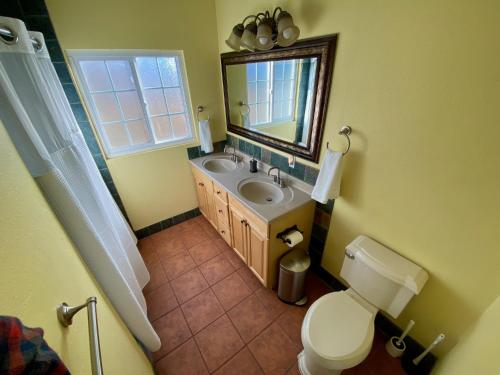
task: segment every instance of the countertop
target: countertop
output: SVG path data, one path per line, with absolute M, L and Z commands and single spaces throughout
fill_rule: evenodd
M 241 180 L 248 178 L 260 178 L 272 180 L 267 174 L 267 166 L 266 173 L 260 170 L 256 173 L 250 173 L 248 161 L 243 159 L 236 170 L 226 173 L 217 173 L 211 172 L 203 167 L 203 163 L 207 160 L 219 157 L 227 157 L 229 154 L 221 153 L 216 153 L 190 160 L 190 163 L 226 189 L 228 193 L 243 204 L 264 221 L 268 223 L 312 201 L 310 195 L 294 186 L 287 181 L 287 187 L 290 188 L 293 194 L 293 198 L 288 202 L 273 204 L 258 204 L 245 199 L 238 191 L 238 185 Z M 291 177 L 285 177 L 285 180 L 289 180 Z M 261 168 L 263 164 L 259 163 Z

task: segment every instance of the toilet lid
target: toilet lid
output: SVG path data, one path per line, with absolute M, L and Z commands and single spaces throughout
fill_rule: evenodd
M 371 345 L 373 338 L 374 331 L 373 324 L 374 317 L 373 313 L 369 311 L 344 292 L 330 293 L 322 297 L 312 305 L 309 314 L 309 325 L 308 329 L 310 342 L 316 353 L 327 359 L 335 360 L 345 357 L 352 357 L 365 350 L 367 345 Z

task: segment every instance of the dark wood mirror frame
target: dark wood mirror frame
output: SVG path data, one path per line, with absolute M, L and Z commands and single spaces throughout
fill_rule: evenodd
M 228 131 L 258 142 L 311 161 L 318 162 L 320 154 L 321 143 L 323 135 L 329 95 L 330 94 L 337 40 L 337 34 L 300 40 L 290 47 L 275 47 L 271 50 L 251 52 L 250 51 L 234 52 L 221 54 L 221 62 L 227 127 Z M 315 94 L 312 105 L 313 111 L 312 121 L 309 131 L 308 142 L 306 146 L 302 146 L 250 130 L 231 123 L 230 119 L 226 67 L 230 65 L 255 62 L 287 59 L 294 58 L 309 58 L 318 57 L 315 88 L 314 89 Z

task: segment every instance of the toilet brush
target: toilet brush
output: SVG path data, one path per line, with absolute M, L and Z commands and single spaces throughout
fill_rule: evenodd
M 416 323 L 411 319 L 403 332 L 400 337 L 394 336 L 386 343 L 386 350 L 392 357 L 396 358 L 401 356 L 405 350 L 406 346 L 403 340 L 408 334 L 414 325 Z
M 440 334 L 439 334 L 430 346 L 426 349 L 417 357 L 412 361 L 414 365 L 418 366 L 419 364 L 425 356 L 441 342 L 445 339 L 445 335 L 442 333 Z

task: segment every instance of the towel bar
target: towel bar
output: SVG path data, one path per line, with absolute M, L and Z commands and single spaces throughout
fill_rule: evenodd
M 71 325 L 73 316 L 87 306 L 90 354 L 92 373 L 94 375 L 103 375 L 102 362 L 100 348 L 99 336 L 96 305 L 97 301 L 96 297 L 89 297 L 86 302 L 78 306 L 70 307 L 64 302 L 57 308 L 57 316 L 59 321 L 63 326 L 67 327 Z
M 352 132 L 352 128 L 350 126 L 346 125 L 347 126 L 343 126 L 338 133 L 339 135 L 343 135 L 346 137 L 348 144 L 347 148 L 343 153 L 343 155 L 346 155 L 350 149 L 351 144 L 349 136 Z M 327 145 L 327 149 L 329 149 L 329 142 L 327 142 L 326 147 Z

